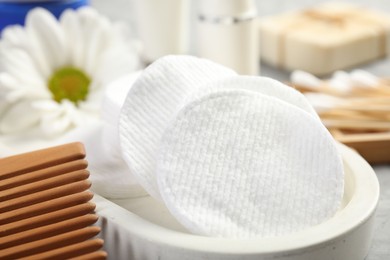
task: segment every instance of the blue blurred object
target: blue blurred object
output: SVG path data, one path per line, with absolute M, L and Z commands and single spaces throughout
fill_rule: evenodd
M 69 8 L 76 9 L 79 7 L 84 6 L 89 4 L 89 0 L 66 0 L 54 1 L 56 0 L 48 1 L 33 1 L 0 1 L 0 31 L 8 25 L 17 24 L 24 25 L 25 18 L 28 11 L 35 7 L 42 7 L 50 11 L 57 19 L 64 10 Z

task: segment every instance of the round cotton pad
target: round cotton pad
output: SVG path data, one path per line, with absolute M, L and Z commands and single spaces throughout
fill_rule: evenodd
M 334 215 L 340 205 L 343 192 L 343 173 L 342 162 L 331 136 L 325 128 L 316 118 L 296 107 L 272 97 L 257 93 L 243 90 L 221 90 L 186 105 L 179 113 L 166 130 L 161 142 L 157 167 L 157 177 L 161 195 L 171 213 L 186 227 L 194 233 L 212 236 L 246 238 L 257 236 L 262 237 L 278 236 L 301 230 L 320 223 Z
M 211 83 L 203 88 L 199 90 L 187 99 L 187 102 L 190 102 L 196 99 L 198 99 L 207 94 L 220 91 L 221 88 L 228 89 L 239 89 L 252 91 L 277 98 L 293 105 L 309 113 L 319 120 L 321 120 L 315 110 L 305 97 L 305 96 L 298 91 L 280 82 L 267 77 L 249 76 L 242 76 L 234 75 L 236 76 L 226 77 Z
M 130 90 L 120 113 L 119 124 L 120 145 L 124 159 L 139 183 L 153 196 L 157 198 L 160 197 L 156 181 L 155 170 L 157 150 L 162 134 L 172 117 L 179 110 L 184 99 L 194 91 L 215 80 L 230 76 L 237 74 L 233 71 L 210 61 L 189 56 L 166 56 L 156 61 L 148 67 L 134 84 Z

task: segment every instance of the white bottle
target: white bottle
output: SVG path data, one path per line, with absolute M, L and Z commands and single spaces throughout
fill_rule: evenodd
M 259 42 L 256 24 L 257 11 L 254 0 L 201 0 L 199 5 L 197 44 L 198 56 L 209 59 L 236 70 L 239 74 L 252 75 L 258 75 L 260 62 L 259 57 Z
M 134 5 L 136 22 L 136 26 L 138 30 L 139 37 L 143 43 L 143 47 L 144 51 L 142 57 L 146 62 L 151 62 L 165 55 L 172 54 L 187 54 L 188 50 L 188 44 L 189 0 L 135 0 Z

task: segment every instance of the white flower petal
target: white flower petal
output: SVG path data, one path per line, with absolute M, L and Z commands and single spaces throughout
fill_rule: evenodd
M 68 57 L 66 60 L 66 63 L 73 66 L 80 67 L 82 63 L 83 43 L 82 38 L 83 40 L 83 35 L 81 26 L 78 18 L 74 10 L 68 9 L 62 13 L 60 19 L 60 23 L 65 34 L 68 47 L 69 50 Z
M 59 103 L 51 99 L 42 99 L 44 100 L 40 100 L 32 102 L 32 107 L 37 110 L 44 112 L 49 112 L 57 110 L 59 110 Z
M 10 91 L 18 88 L 18 84 L 17 80 L 9 74 L 4 72 L 1 72 L 0 75 L 0 92 Z
M 90 113 L 100 114 L 101 104 L 102 103 L 103 91 L 99 91 L 97 92 L 93 92 L 88 95 L 88 99 L 84 102 L 82 102 L 79 104 L 79 108 L 80 110 L 85 112 Z
M 78 116 L 78 112 L 76 106 L 71 102 L 64 99 L 61 103 L 57 103 L 57 106 L 53 106 L 54 109 L 51 111 L 47 111 L 43 113 L 41 118 L 40 125 L 41 131 L 47 136 L 51 137 L 59 135 L 63 133 L 76 125 L 74 123 L 74 118 Z
M 96 72 L 96 70 L 101 61 L 101 54 L 108 46 L 110 40 L 109 36 L 110 22 L 106 19 L 100 19 L 96 27 L 91 33 L 91 38 L 87 40 L 88 42 L 86 46 L 85 64 L 84 67 L 86 71 L 89 75 L 94 75 Z
M 17 101 L 22 99 L 27 96 L 26 91 L 23 89 L 17 89 L 13 91 L 6 94 L 4 98 L 5 98 L 5 102 L 10 103 L 16 103 Z
M 2 32 L 2 41 L 7 45 L 13 46 L 15 47 L 24 48 L 28 43 L 27 38 L 28 38 L 26 33 L 22 26 L 18 25 L 15 25 L 11 26 L 7 26 Z
M 38 82 L 34 82 L 33 77 L 27 75 L 24 77 L 15 78 L 12 74 L 5 74 L 8 75 L 4 80 L 13 80 L 4 83 L 10 86 L 9 90 L 3 89 L 6 94 L 5 97 L 8 102 L 14 102 L 19 99 L 23 98 L 32 99 L 38 99 L 51 98 L 51 94 L 45 86 Z M 0 82 L 0 85 L 4 84 Z M 1 85 L 0 87 L 0 93 L 1 91 Z
M 87 7 L 79 8 L 77 12 L 80 24 L 82 28 L 83 32 L 83 53 L 82 55 L 83 59 L 81 65 L 80 63 L 80 68 L 84 69 L 88 74 L 87 67 L 88 57 L 88 53 L 90 50 L 90 46 L 92 46 L 97 39 L 97 36 L 96 36 L 101 28 L 99 27 L 101 19 L 104 19 L 95 11 L 97 10 Z M 110 39 L 107 37 L 108 41 Z
M 25 88 L 26 98 L 33 99 L 52 99 L 52 93 L 43 88 L 36 86 L 31 86 L 30 84 L 29 88 Z
M 44 86 L 45 82 L 37 70 L 33 61 L 31 58 L 24 50 L 16 48 L 9 48 L 5 54 L 4 52 L 1 56 L 7 64 L 7 68 L 4 71 L 12 74 L 15 78 L 24 78 L 28 77 L 27 82 L 31 82 L 34 85 L 39 85 Z
M 1 102 L 0 105 L 0 118 L 2 118 L 3 114 L 6 110 L 8 108 L 8 104 L 4 102 Z M 0 132 L 1 134 L 1 130 Z
M 35 65 L 34 66 L 41 76 L 47 76 L 49 72 L 48 64 L 44 61 L 43 52 L 41 49 L 36 47 L 37 43 L 30 37 L 25 29 L 18 25 L 6 27 L 2 35 L 3 37 L 1 41 L 3 50 L 7 52 L 9 48 L 18 48 L 23 50 L 31 56 L 31 59 Z M 3 71 L 4 68 L 3 63 L 0 59 L 0 67 Z
M 0 132 L 4 134 L 8 134 L 16 132 L 25 131 L 34 126 L 38 124 L 39 118 L 41 114 L 34 112 L 30 101 L 22 101 L 17 103 L 5 111 L 0 120 Z
M 65 37 L 61 27 L 55 17 L 51 13 L 46 10 L 42 8 L 36 8 L 28 13 L 26 20 L 26 28 L 29 33 L 30 37 L 35 38 L 35 40 L 44 51 L 45 60 L 50 64 L 52 68 L 56 69 L 63 65 L 66 57 L 67 57 L 67 50 L 66 46 Z
M 50 68 L 50 64 L 46 59 L 45 55 L 44 50 L 40 45 L 37 39 L 33 36 L 29 38 L 29 43 L 28 50 L 30 54 L 33 58 L 37 68 L 40 72 L 41 76 L 45 79 L 47 79 L 50 75 L 52 73 L 52 69 Z
M 101 19 L 101 17 L 97 11 L 93 8 L 88 6 L 84 6 L 76 10 L 77 16 L 80 17 L 82 25 L 83 26 L 85 26 L 87 24 L 92 24 L 99 19 Z
M 69 62 L 76 67 L 85 69 L 86 65 L 86 53 L 88 50 L 89 42 L 94 31 L 97 27 L 100 18 L 97 12 L 93 9 L 89 7 L 81 7 L 77 11 L 69 10 L 64 12 L 60 19 L 61 24 L 65 34 L 72 42 L 68 43 L 73 48 L 70 48 L 70 58 Z
M 71 128 L 71 121 L 69 117 L 65 116 L 60 116 L 62 117 L 51 118 L 43 117 L 40 123 L 40 128 L 43 133 L 48 137 L 54 137 L 59 135 L 63 133 L 70 128 Z

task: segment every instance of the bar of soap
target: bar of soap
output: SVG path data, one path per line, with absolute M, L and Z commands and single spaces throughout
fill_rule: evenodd
M 332 2 L 314 8 L 260 19 L 260 39 L 261 59 L 271 65 L 289 70 L 301 69 L 316 75 L 325 75 L 337 70 L 341 70 L 383 57 L 390 53 L 390 17 L 382 13 L 351 4 Z

